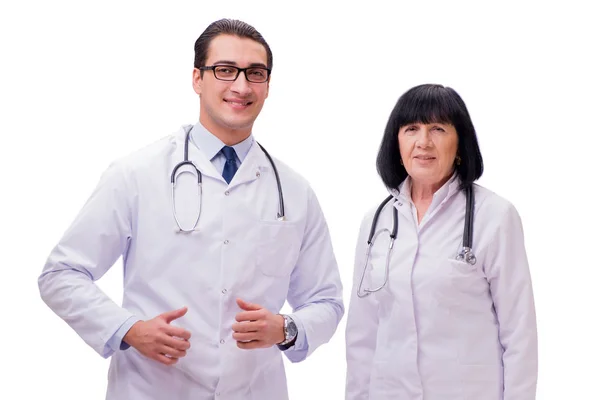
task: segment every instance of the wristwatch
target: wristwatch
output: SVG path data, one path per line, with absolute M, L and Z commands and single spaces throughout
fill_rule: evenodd
M 297 337 L 298 331 L 297 327 L 294 321 L 291 317 L 287 315 L 281 314 L 284 319 L 284 333 L 285 337 L 284 341 L 278 344 L 277 345 L 280 350 L 286 350 L 294 345 Z

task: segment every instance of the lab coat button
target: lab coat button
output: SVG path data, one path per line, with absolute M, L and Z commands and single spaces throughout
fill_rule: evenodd
M 230 193 L 228 190 L 224 192 L 224 193 L 227 197 Z
M 222 292 L 223 294 L 227 293 L 227 289 L 223 289 Z
M 224 338 L 223 340 L 222 338 L 220 341 L 221 344 L 224 344 L 225 342 Z
M 229 240 L 224 240 L 224 244 L 227 244 L 225 245 L 229 244 Z
M 256 173 L 256 177 L 259 178 L 260 177 L 260 173 L 258 170 Z

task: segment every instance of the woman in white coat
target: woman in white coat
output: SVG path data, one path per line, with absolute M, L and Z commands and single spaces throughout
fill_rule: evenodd
M 382 203 L 369 253 L 366 249 L 377 207 L 366 214 L 361 226 L 356 250 L 354 279 L 346 329 L 347 363 L 346 400 L 535 400 L 537 377 L 537 331 L 533 294 L 520 217 L 514 206 L 504 198 L 474 183 L 484 170 L 475 130 L 464 102 L 453 89 L 437 85 L 422 85 L 411 89 L 401 96 L 389 117 L 377 159 L 377 169 L 390 194 L 389 201 Z M 468 213 L 466 197 L 472 187 L 474 210 L 470 250 L 462 251 L 464 228 Z M 390 252 L 390 232 L 394 231 L 394 213 L 397 219 L 397 236 Z M 386 260 L 389 254 L 389 268 L 386 272 Z

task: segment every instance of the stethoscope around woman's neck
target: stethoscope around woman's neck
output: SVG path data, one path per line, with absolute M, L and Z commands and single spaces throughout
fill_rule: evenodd
M 376 211 L 372 222 L 367 242 L 365 262 L 360 282 L 357 291 L 358 297 L 365 297 L 372 293 L 379 291 L 386 285 L 389 279 L 389 267 L 392 249 L 397 236 L 398 228 L 398 209 L 393 205 L 393 226 L 391 231 L 386 228 L 381 230 L 376 234 L 375 232 L 380 214 L 384 207 L 390 200 L 394 199 L 394 195 L 389 195 L 379 206 Z M 385 268 L 385 276 L 383 284 L 374 289 L 362 288 L 364 279 L 369 262 L 372 247 L 378 235 L 384 232 L 389 232 L 390 243 L 386 257 Z M 474 265 L 477 261 L 472 249 L 472 239 L 474 207 L 473 197 L 473 185 L 470 184 L 464 188 L 466 200 L 465 213 L 465 220 L 463 234 L 463 247 L 456 256 L 457 260 L 465 262 Z

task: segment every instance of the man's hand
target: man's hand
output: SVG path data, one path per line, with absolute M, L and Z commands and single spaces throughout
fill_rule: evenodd
M 188 308 L 184 307 L 183 308 L 163 313 L 152 319 L 147 321 L 139 321 L 134 324 L 123 338 L 123 341 L 136 349 L 142 354 L 147 357 L 167 365 L 174 365 L 178 360 L 186 355 L 186 350 L 190 348 L 189 340 L 191 336 L 190 332 L 182 328 L 169 325 L 172 321 L 186 314 Z
M 232 328 L 234 332 L 232 336 L 237 342 L 237 346 L 242 349 L 246 349 L 267 348 L 284 341 L 285 337 L 284 332 L 284 320 L 282 316 L 274 314 L 259 305 L 249 303 L 237 298 L 237 305 L 244 311 L 240 312 L 236 315 L 236 323 L 233 324 Z

